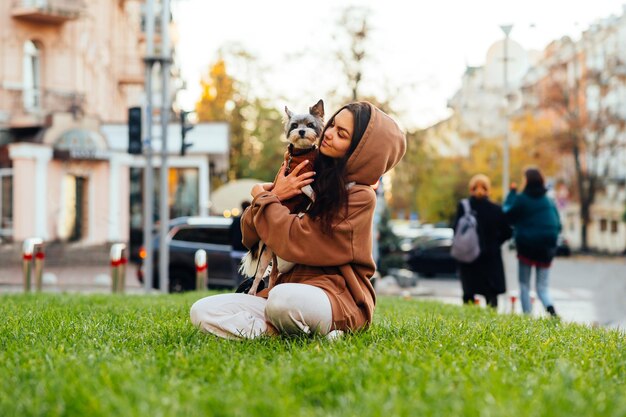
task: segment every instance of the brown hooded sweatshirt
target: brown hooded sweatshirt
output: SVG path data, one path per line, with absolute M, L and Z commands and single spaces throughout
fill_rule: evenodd
M 243 243 L 250 248 L 261 239 L 280 257 L 297 264 L 290 272 L 279 275 L 277 283 L 304 283 L 324 289 L 332 305 L 334 329 L 343 330 L 354 330 L 367 326 L 371 323 L 375 305 L 375 292 L 370 280 L 375 271 L 375 263 L 372 256 L 372 224 L 377 195 L 370 185 L 376 183 L 382 175 L 396 165 L 405 153 L 407 139 L 395 122 L 383 112 L 371 105 L 371 118 L 360 142 L 348 160 L 346 168 L 347 183 L 356 183 L 348 191 L 348 206 L 347 217 L 343 210 L 336 218 L 330 235 L 323 232 L 319 221 L 304 215 L 291 214 L 271 192 L 263 192 L 256 197 L 241 218 Z M 267 298 L 268 291 L 264 290 L 257 294 Z

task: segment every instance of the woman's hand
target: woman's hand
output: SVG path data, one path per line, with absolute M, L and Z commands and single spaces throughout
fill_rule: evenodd
M 253 199 L 258 195 L 263 192 L 268 191 L 272 191 L 274 184 L 272 183 L 260 183 L 254 185 L 251 191 L 251 195 Z
M 276 183 L 271 191 L 278 197 L 280 201 L 284 201 L 296 196 L 302 194 L 301 188 L 310 184 L 314 181 L 313 177 L 316 173 L 311 171 L 300 174 L 300 171 L 306 167 L 310 162 L 306 160 L 296 166 L 289 175 L 285 176 L 284 174 L 286 168 L 284 163 L 282 164 L 276 179 Z

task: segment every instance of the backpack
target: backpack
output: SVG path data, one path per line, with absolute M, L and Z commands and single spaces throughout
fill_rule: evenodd
M 468 199 L 463 199 L 461 202 L 464 209 L 464 213 L 459 220 L 457 226 L 453 239 L 451 250 L 451 256 L 458 261 L 462 263 L 470 263 L 477 259 L 480 254 L 480 249 L 477 220 L 472 211 Z

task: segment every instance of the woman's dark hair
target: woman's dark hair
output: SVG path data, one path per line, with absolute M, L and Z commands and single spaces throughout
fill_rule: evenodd
M 350 147 L 342 158 L 337 159 L 326 156 L 320 153 L 316 160 L 314 169 L 317 174 L 315 180 L 311 185 L 315 192 L 316 198 L 309 211 L 309 215 L 320 220 L 322 224 L 322 228 L 326 233 L 330 233 L 333 219 L 343 207 L 347 213 L 347 196 L 345 172 L 346 163 L 363 136 L 371 117 L 371 109 L 369 104 L 364 102 L 355 102 L 346 105 L 339 109 L 328 121 L 322 133 L 322 139 L 326 130 L 334 124 L 335 115 L 345 109 L 351 112 L 354 118 L 354 124 Z
M 542 195 L 546 193 L 545 182 L 542 174 L 539 169 L 535 168 L 527 168 L 524 173 L 526 182 L 524 192 L 531 195 Z

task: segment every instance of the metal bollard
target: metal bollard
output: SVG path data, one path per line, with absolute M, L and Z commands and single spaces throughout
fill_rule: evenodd
M 24 292 L 30 292 L 32 283 L 31 277 L 33 258 L 35 265 L 35 290 L 39 292 L 42 288 L 43 261 L 45 257 L 43 249 L 43 240 L 40 238 L 29 238 L 24 241 L 22 249 L 23 275 Z
M 206 250 L 200 249 L 195 252 L 196 283 L 196 290 L 206 290 L 208 285 L 208 268 Z
M 127 261 L 125 254 L 126 250 L 126 245 L 123 243 L 117 243 L 112 245 L 110 252 L 111 278 L 112 290 L 113 293 L 123 293 L 125 288 L 125 272 Z

